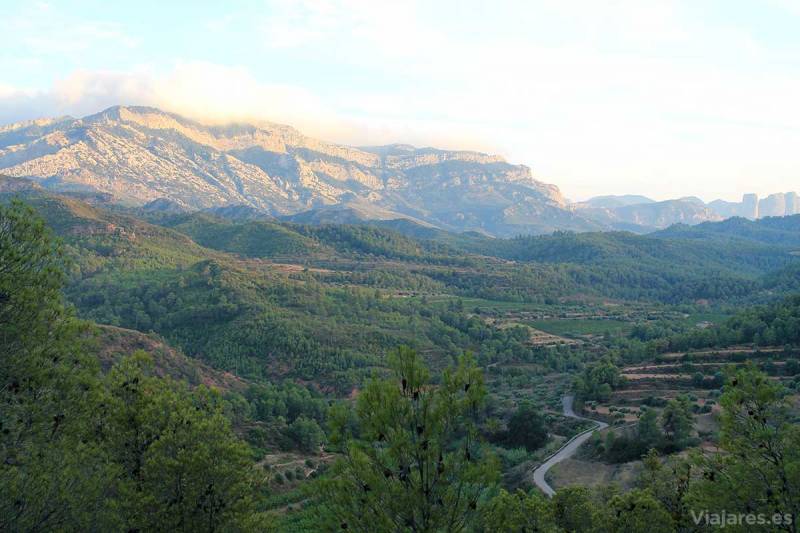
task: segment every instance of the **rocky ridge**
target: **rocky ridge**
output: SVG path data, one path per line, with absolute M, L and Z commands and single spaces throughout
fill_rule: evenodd
M 567 204 L 557 187 L 537 181 L 527 166 L 510 164 L 498 156 L 466 151 L 454 151 L 398 145 L 358 148 L 324 142 L 306 136 L 289 126 L 270 124 L 207 125 L 152 108 L 119 106 L 79 119 L 68 117 L 14 124 L 0 128 L 0 172 L 9 176 L 29 178 L 46 187 L 61 191 L 86 191 L 109 194 L 118 202 L 139 206 L 162 199 L 188 209 L 205 209 L 229 206 L 247 206 L 273 216 L 286 216 L 335 205 L 370 205 L 382 213 L 415 219 L 450 230 L 475 230 L 497 235 L 546 232 L 555 229 L 601 229 L 601 225 L 576 214 Z

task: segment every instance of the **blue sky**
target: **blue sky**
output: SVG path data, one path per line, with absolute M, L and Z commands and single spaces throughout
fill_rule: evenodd
M 208 121 L 267 120 L 290 123 L 306 132 L 332 141 L 356 144 L 399 142 L 502 153 L 512 162 L 530 165 L 538 178 L 557 184 L 574 200 L 607 193 L 638 193 L 660 198 L 693 195 L 733 199 L 745 192 L 769 193 L 800 188 L 800 3 L 787 0 L 670 2 L 657 0 L 481 2 L 477 1 L 282 0 L 237 2 L 115 2 L 87 1 L 17 2 L 4 0 L 0 35 L 0 119 L 3 123 L 44 116 L 88 114 L 114 104 L 151 104 Z

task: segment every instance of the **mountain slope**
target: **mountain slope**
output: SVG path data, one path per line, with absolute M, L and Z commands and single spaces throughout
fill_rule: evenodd
M 161 221 L 161 223 L 187 235 L 200 245 L 210 248 L 234 253 L 247 257 L 262 257 L 290 256 L 296 259 L 306 257 L 321 246 L 311 240 L 278 224 L 266 221 L 250 221 L 237 223 L 203 213 L 193 213 L 169 218 Z
M 174 379 L 184 381 L 193 386 L 201 384 L 224 391 L 234 390 L 239 391 L 243 390 L 248 386 L 247 382 L 233 374 L 213 369 L 199 360 L 185 355 L 154 335 L 108 325 L 97 325 L 94 330 L 97 354 L 103 369 L 107 370 L 121 359 L 140 350 L 149 354 L 153 361 L 153 370 L 157 376 L 168 376 Z
M 579 204 L 582 206 L 593 208 L 602 208 L 613 209 L 625 206 L 641 204 L 653 203 L 656 201 L 641 195 L 605 195 L 591 198 Z
M 602 225 L 588 220 L 569 209 L 557 188 L 534 179 L 528 167 L 509 164 L 499 157 L 475 152 L 441 150 L 400 145 L 359 148 L 335 145 L 309 138 L 290 127 L 277 124 L 209 126 L 149 107 L 115 107 L 81 119 L 63 118 L 0 127 L 0 170 L 9 176 L 33 178 L 45 186 L 61 191 L 91 191 L 111 194 L 117 202 L 140 205 L 164 199 L 178 207 L 197 209 L 236 205 L 247 206 L 274 216 L 289 215 L 329 205 L 370 206 L 377 212 L 389 212 L 453 230 L 478 230 L 497 235 L 546 232 L 559 228 L 579 230 L 602 229 Z
M 780 217 L 771 217 L 754 220 L 738 217 L 731 218 L 720 222 L 709 222 L 693 226 L 679 224 L 652 234 L 654 237 L 671 239 L 678 238 L 711 242 L 730 241 L 747 241 L 787 247 L 800 247 L 800 215 Z

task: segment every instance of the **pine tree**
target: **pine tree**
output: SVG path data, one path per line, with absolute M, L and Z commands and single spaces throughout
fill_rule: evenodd
M 428 372 L 415 351 L 401 347 L 389 357 L 393 377 L 383 380 L 373 378 L 361 392 L 356 405 L 359 425 L 358 436 L 344 432 L 346 420 L 335 421 L 332 441 L 343 448 L 344 458 L 336 464 L 330 477 L 321 483 L 318 494 L 322 501 L 320 527 L 358 531 L 461 531 L 477 516 L 483 498 L 497 478 L 497 462 L 486 454 L 478 438 L 476 418 L 486 393 L 481 375 L 470 356 L 463 356 L 456 368 L 445 371 L 439 384 L 432 383 Z

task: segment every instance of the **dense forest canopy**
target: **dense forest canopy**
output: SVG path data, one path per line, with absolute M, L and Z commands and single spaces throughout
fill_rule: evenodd
M 189 390 L 183 384 L 149 375 L 147 356 L 134 354 L 103 376 L 85 338 L 91 326 L 76 319 L 63 300 L 61 290 L 64 277 L 62 249 L 30 209 L 20 204 L 0 208 L 0 339 L 3 424 L 0 445 L 0 528 L 7 531 L 164 530 L 252 530 L 268 524 L 253 506 L 259 487 L 247 446 L 232 432 L 230 422 L 223 414 L 221 396 L 207 389 Z

